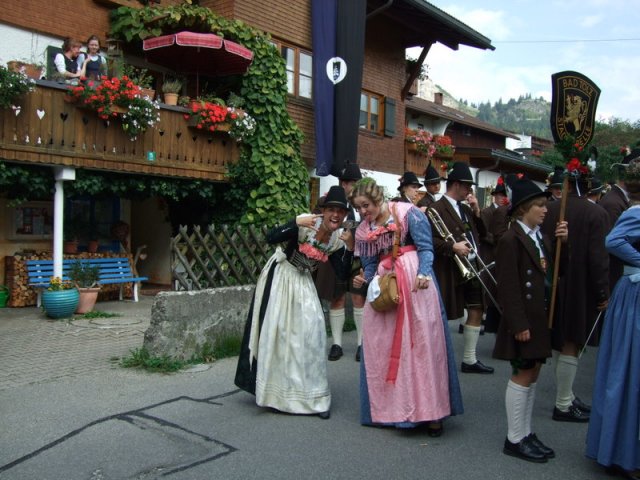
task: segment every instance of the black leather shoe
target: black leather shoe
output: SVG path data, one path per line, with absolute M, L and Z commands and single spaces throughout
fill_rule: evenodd
M 464 330 L 464 326 L 461 324 L 459 324 L 458 331 L 459 334 L 463 334 Z
M 572 422 L 577 423 L 584 423 L 588 422 L 590 418 L 590 414 L 579 409 L 571 405 L 566 412 L 561 411 L 557 408 L 554 408 L 552 419 L 556 421 Z
M 591 411 L 591 406 L 583 402 L 577 397 L 576 396 L 572 404 L 575 407 L 581 410 L 586 413 L 590 413 Z
M 340 345 L 334 344 L 331 348 L 328 356 L 328 360 L 333 361 L 335 361 L 339 359 L 343 356 L 343 351 Z
M 543 444 L 538 438 L 534 432 L 528 435 L 529 442 L 535 446 L 538 450 L 544 454 L 546 458 L 555 458 L 555 452 L 550 448 Z
M 495 370 L 491 367 L 486 366 L 479 361 L 476 361 L 476 363 L 472 365 L 467 364 L 463 362 L 461 364 L 461 372 L 464 373 L 493 374 Z
M 529 437 L 525 437 L 520 442 L 515 444 L 506 439 L 504 443 L 503 452 L 507 455 L 513 456 L 528 461 L 538 463 L 543 463 L 547 462 L 547 457 L 534 445 L 529 441 Z
M 355 360 L 356 362 L 360 362 L 361 358 L 361 351 L 362 347 L 360 346 L 358 346 L 357 349 L 355 356 Z
M 320 419 L 326 420 L 330 418 L 330 411 L 328 410 L 324 412 L 322 412 L 317 414 Z
M 617 465 L 613 464 L 605 468 L 606 473 L 613 476 L 613 475 L 630 480 L 640 480 L 640 470 L 628 471 Z
M 428 436 L 433 437 L 440 437 L 443 433 L 444 429 L 442 420 L 438 421 L 433 421 L 428 423 L 426 432 Z

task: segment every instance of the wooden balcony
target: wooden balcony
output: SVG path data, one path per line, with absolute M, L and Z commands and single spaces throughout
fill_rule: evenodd
M 225 181 L 226 166 L 239 158 L 239 149 L 235 141 L 224 132 L 206 133 L 189 128 L 183 116 L 187 109 L 161 104 L 160 120 L 155 129 L 150 129 L 133 141 L 123 131 L 117 118 L 107 122 L 100 119 L 94 111 L 81 108 L 64 100 L 66 87 L 55 82 L 41 80 L 34 92 L 26 95 L 16 105 L 20 109 L 0 109 L 0 158 L 7 161 L 37 164 L 70 166 L 109 171 L 201 179 L 212 181 Z

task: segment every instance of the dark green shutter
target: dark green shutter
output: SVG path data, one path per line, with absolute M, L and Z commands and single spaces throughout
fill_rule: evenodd
M 384 102 L 384 135 L 388 137 L 393 137 L 396 133 L 395 123 L 396 119 L 396 102 L 393 98 L 385 97 Z

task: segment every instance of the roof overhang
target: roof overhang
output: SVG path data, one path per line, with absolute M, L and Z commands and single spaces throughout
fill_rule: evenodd
M 454 50 L 458 50 L 460 45 L 464 45 L 485 50 L 494 50 L 491 40 L 442 10 L 423 0 L 367 0 L 367 11 L 369 18 L 378 15 L 382 15 L 394 21 L 402 26 L 402 40 L 404 48 L 417 47 L 425 47 L 437 42 L 441 43 Z

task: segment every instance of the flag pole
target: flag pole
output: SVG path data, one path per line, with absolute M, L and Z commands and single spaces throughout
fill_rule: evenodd
M 562 245 L 562 241 L 556 241 L 556 250 L 554 260 L 553 276 L 551 290 L 551 300 L 549 309 L 548 326 L 550 330 L 553 326 L 553 321 L 555 310 L 555 306 L 557 294 L 557 286 L 559 270 Z M 567 199 L 568 195 L 568 177 L 565 175 L 562 186 L 562 192 L 559 218 L 559 222 L 564 221 L 565 217 Z

